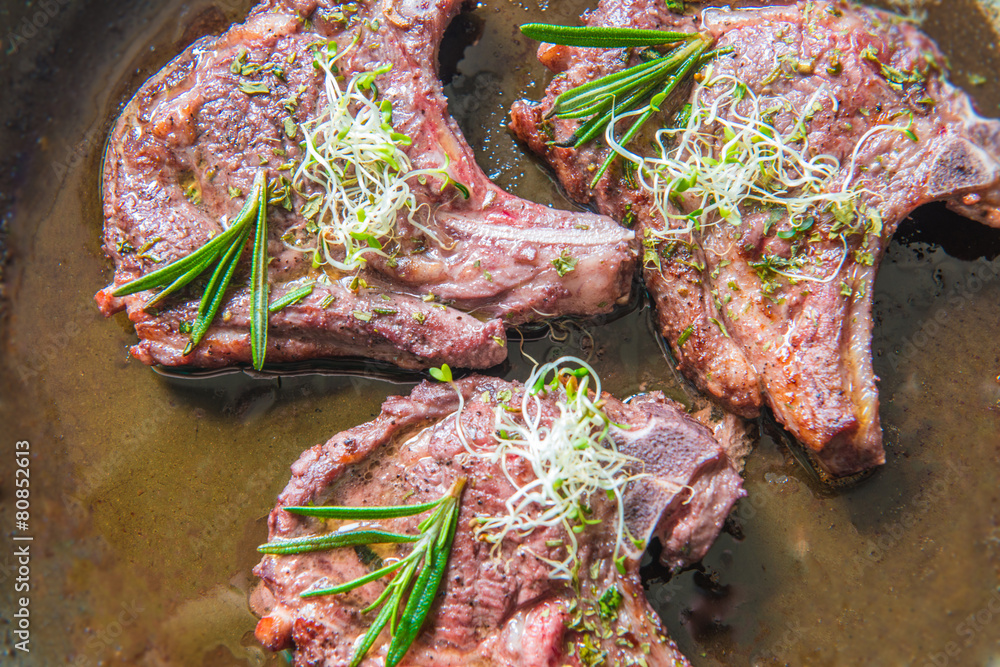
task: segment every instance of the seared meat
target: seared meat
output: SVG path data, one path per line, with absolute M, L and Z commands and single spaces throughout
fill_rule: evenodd
M 344 77 L 391 63 L 391 71 L 375 79 L 381 98 L 392 101 L 394 130 L 413 139 L 407 153 L 415 169 L 443 168 L 472 192 L 468 201 L 437 177 L 409 181 L 417 196 L 417 218 L 428 233 L 416 228 L 400 213 L 395 259 L 370 260 L 359 277 L 312 268 L 312 253 L 290 249 L 283 238 L 290 228 L 303 222 L 304 198 L 293 191 L 287 202 L 293 210 L 272 204 L 269 214 L 269 277 L 272 301 L 309 280 L 322 279 L 308 298 L 271 316 L 267 360 L 275 362 L 321 357 L 358 356 L 388 361 L 410 369 L 446 363 L 461 367 L 489 368 L 506 358 L 505 327 L 545 317 L 606 313 L 629 294 L 635 261 L 633 234 L 603 216 L 554 210 L 515 198 L 492 184 L 482 172 L 448 111 L 436 73 L 437 49 L 446 25 L 459 8 L 458 0 L 417 3 L 376 2 L 345 5 L 327 2 L 266 2 L 255 8 L 245 23 L 195 43 L 143 86 L 124 112 L 110 138 L 104 169 L 105 250 L 116 264 L 115 282 L 96 296 L 106 316 L 126 308 L 141 340 L 131 353 L 148 364 L 219 366 L 249 361 L 249 291 L 246 278 L 249 261 L 237 273 L 219 316 L 201 345 L 185 357 L 182 324 L 193 320 L 200 294 L 190 289 L 149 314 L 140 308 L 150 292 L 114 299 L 114 288 L 192 252 L 220 230 L 220 218 L 235 216 L 261 164 L 272 179 L 292 175 L 288 168 L 302 158 L 300 124 L 309 121 L 326 102 L 321 71 L 313 66 L 313 46 L 335 40 L 344 54 L 336 63 Z
M 332 525 L 287 513 L 282 507 L 314 503 L 356 506 L 418 503 L 440 498 L 458 476 L 467 476 L 454 543 L 439 595 L 423 631 L 404 660 L 403 665 L 523 666 L 599 664 L 582 660 L 586 650 L 592 658 L 605 654 L 605 665 L 688 665 L 664 632 L 644 596 L 638 570 L 641 553 L 629 545 L 623 576 L 618 574 L 612 558 L 615 540 L 615 508 L 603 493 L 592 499 L 593 518 L 602 520 L 577 535 L 580 587 L 550 577 L 550 566 L 539 558 L 561 561 L 566 555 L 567 536 L 562 527 L 538 529 L 526 536 L 508 534 L 494 558 L 489 544 L 474 538 L 475 518 L 502 514 L 514 489 L 499 466 L 467 452 L 456 432 L 457 393 L 447 385 L 423 383 L 408 397 L 390 397 L 376 420 L 344 432 L 304 453 L 292 467 L 293 476 L 269 518 L 269 539 L 288 538 L 330 530 Z M 636 539 L 661 538 L 666 563 L 676 567 L 702 558 L 735 502 L 742 494 L 739 475 L 709 432 L 657 392 L 626 405 L 605 394 L 607 416 L 618 425 L 612 434 L 621 451 L 638 458 L 648 476 L 632 482 L 624 497 L 627 526 Z M 373 615 L 358 613 L 381 593 L 386 582 L 371 583 L 346 595 L 301 599 L 298 594 L 314 586 L 330 586 L 356 578 L 378 566 L 349 548 L 291 556 L 266 556 L 255 570 L 267 589 L 256 634 L 263 644 L 275 650 L 294 645 L 297 665 L 346 665 L 356 638 L 363 634 Z M 475 375 L 456 384 L 467 401 L 459 419 L 473 449 L 488 453 L 494 448 L 494 413 L 500 401 L 520 406 L 522 385 Z M 614 586 L 622 595 L 621 606 L 602 617 L 595 602 Z M 532 470 L 518 458 L 508 467 L 521 485 L 534 479 Z M 399 531 L 413 530 L 420 517 L 378 522 Z M 541 402 L 544 427 L 558 413 L 552 394 Z M 381 665 L 386 643 L 383 635 L 364 664 Z M 405 554 L 409 547 L 392 546 L 377 553 L 383 558 Z
M 569 138 L 579 121 L 544 119 L 557 94 L 622 67 L 631 57 L 621 51 L 541 46 L 539 59 L 558 72 L 541 103 L 517 102 L 512 111 L 513 131 L 550 162 L 571 197 L 622 221 L 635 222 L 645 245 L 644 277 L 657 305 L 659 324 L 683 372 L 728 409 L 750 418 L 766 403 L 830 476 L 847 476 L 884 463 L 876 383 L 870 358 L 872 290 L 878 263 L 899 222 L 920 204 L 943 199 L 958 211 L 992 226 L 1000 226 L 1000 122 L 976 116 L 966 95 L 946 82 L 941 54 L 927 36 L 890 14 L 841 2 L 813 2 L 735 11 L 714 8 L 687 18 L 670 13 L 661 0 L 606 0 L 583 20 L 589 25 L 657 28 L 672 26 L 709 33 L 718 47 L 733 51 L 712 61 L 711 78 L 735 77 L 753 92 L 773 127 L 798 149 L 808 143 L 810 157 L 826 154 L 838 160 L 840 169 L 825 185 L 825 192 L 858 191 L 857 209 L 835 212 L 829 205 L 793 224 L 783 209 L 744 206 L 736 224 L 716 216 L 698 231 L 660 240 L 663 230 L 683 228 L 685 221 L 666 224 L 651 194 L 617 165 L 591 190 L 591 175 L 608 153 L 603 143 L 564 149 L 549 143 Z M 700 205 L 687 193 L 665 204 L 669 214 L 687 215 Z M 702 102 L 708 107 L 732 86 L 699 87 Z M 702 127 L 714 139 L 715 158 L 726 139 L 720 122 Z M 747 115 L 751 100 L 743 99 L 735 106 L 720 106 L 722 120 L 733 120 L 732 109 Z M 635 141 L 632 149 L 651 156 L 649 141 Z M 674 125 L 672 114 L 659 120 Z

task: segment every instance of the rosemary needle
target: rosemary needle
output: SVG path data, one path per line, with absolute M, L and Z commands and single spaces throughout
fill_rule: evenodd
M 347 592 L 359 586 L 376 580 L 412 562 L 414 558 L 408 557 L 382 567 L 368 574 L 346 583 L 329 588 L 312 590 L 302 593 L 301 597 L 305 598 L 316 597 Z M 370 611 L 370 609 L 364 611 Z
M 310 516 L 335 519 L 351 519 L 356 520 L 394 518 L 417 515 L 432 510 L 440 504 L 440 500 L 420 504 L 382 507 L 357 507 L 327 506 L 303 507 L 293 506 L 282 508 L 287 512 L 304 516 Z
M 148 310 L 158 304 L 168 296 L 176 291 L 180 290 L 210 266 L 215 257 L 210 256 L 205 259 L 195 264 L 186 272 L 182 274 L 166 287 L 158 292 L 143 304 L 143 310 Z
M 267 248 L 267 208 L 268 200 L 266 179 L 264 181 L 259 198 L 252 259 L 251 280 L 251 349 L 252 363 L 255 370 L 262 370 L 266 353 L 268 317 Z M 258 177 L 262 176 L 264 172 L 260 171 Z
M 402 534 L 376 530 L 356 530 L 358 531 L 339 532 L 271 542 L 258 548 L 259 552 L 267 554 L 296 554 L 349 546 L 391 543 L 404 543 L 417 541 L 420 536 Z
M 457 525 L 458 507 L 456 501 L 445 513 L 444 523 L 441 527 L 431 551 L 431 563 L 425 561 L 424 568 L 418 581 L 410 595 L 399 626 L 390 644 L 386 658 L 386 667 L 393 667 L 399 663 L 419 633 L 430 610 L 444 574 Z
M 298 302 L 313 292 L 314 288 L 314 284 L 308 284 L 299 287 L 289 292 L 283 296 L 270 303 L 268 307 L 269 313 L 275 313 L 280 311 L 285 308 Z
M 575 47 L 624 48 L 638 46 L 652 46 L 672 43 L 697 37 L 698 33 L 681 32 L 646 29 L 599 27 L 584 26 L 580 27 L 551 25 L 538 23 L 529 23 L 521 26 L 522 33 L 529 38 L 548 43 Z

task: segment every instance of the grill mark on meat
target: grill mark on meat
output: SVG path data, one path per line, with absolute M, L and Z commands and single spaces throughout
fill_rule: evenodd
M 843 3 L 813 2 L 808 26 L 805 3 L 740 10 L 707 9 L 698 16 L 670 15 L 661 0 L 605 0 L 583 20 L 586 24 L 623 27 L 703 29 L 716 38 L 716 47 L 733 47 L 734 55 L 715 59 L 714 74 L 736 76 L 758 95 L 782 95 L 798 113 L 823 85 L 838 101 L 836 108 L 821 94 L 822 107 L 807 128 L 812 151 L 836 156 L 844 167 L 829 187 L 838 189 L 853 175 L 854 183 L 873 192 L 884 222 L 881 236 L 865 251 L 861 236 L 849 237 L 848 258 L 838 278 L 829 282 L 785 285 L 768 300 L 760 293 L 762 282 L 748 264 L 767 255 L 790 257 L 792 243 L 762 233 L 769 213 L 745 212 L 736 239 L 729 224 L 707 229 L 693 249 L 679 246 L 675 257 L 661 257 L 662 270 L 644 266 L 645 283 L 656 301 L 659 329 L 669 343 L 682 371 L 731 412 L 752 418 L 765 403 L 829 476 L 849 476 L 883 463 L 877 389 L 871 363 L 872 293 L 878 263 L 897 226 L 916 207 L 936 199 L 985 224 L 1000 227 L 1000 122 L 976 116 L 967 97 L 932 69 L 921 92 L 933 100 L 933 111 L 918 103 L 917 97 L 891 87 L 881 74 L 883 65 L 907 72 L 944 60 L 934 44 L 912 26 L 895 20 L 888 14 Z M 538 57 L 557 72 L 541 103 L 516 102 L 510 124 L 516 135 L 550 163 L 570 196 L 620 220 L 634 214 L 639 235 L 665 225 L 648 194 L 629 185 L 619 167 L 613 169 L 591 190 L 589 170 L 603 161 L 607 151 L 592 145 L 573 150 L 551 146 L 541 124 L 558 93 L 623 67 L 620 51 L 541 46 Z M 836 270 L 843 252 L 839 240 L 822 238 L 808 243 L 805 254 L 820 278 Z M 883 132 L 870 137 L 858 151 L 858 171 L 850 173 L 851 154 L 862 135 L 877 124 L 892 124 L 897 113 L 913 113 L 917 144 L 900 132 Z M 812 72 L 768 82 L 769 73 L 783 55 L 815 64 Z M 788 135 L 797 117 L 786 111 L 776 114 L 776 129 Z M 574 120 L 551 124 L 557 141 L 572 135 Z M 833 49 L 840 49 L 841 74 L 825 71 Z M 713 302 L 715 291 L 732 302 L 721 310 Z M 853 296 L 841 295 L 841 280 L 849 281 Z M 705 99 L 709 104 L 719 92 L 709 90 Z
M 407 665 L 473 665 L 519 667 L 576 664 L 565 652 L 569 644 L 582 645 L 581 628 L 572 625 L 574 592 L 566 583 L 549 579 L 549 567 L 531 553 L 560 561 L 566 553 L 546 542 L 567 539 L 561 528 L 546 528 L 525 536 L 507 536 L 499 560 L 490 558 L 491 545 L 475 539 L 470 524 L 476 516 L 499 514 L 514 490 L 499 467 L 481 458 L 469 458 L 456 435 L 457 394 L 448 386 L 424 382 L 407 397 L 389 397 L 377 419 L 344 432 L 305 452 L 292 467 L 292 478 L 269 517 L 269 539 L 288 538 L 331 528 L 334 524 L 288 514 L 281 507 L 308 503 L 354 505 L 412 504 L 438 498 L 459 474 L 467 477 L 455 540 L 442 588 L 426 626 L 406 657 Z M 612 431 L 620 448 L 644 461 L 650 477 L 630 488 L 625 499 L 628 524 L 636 537 L 659 537 L 664 546 L 663 562 L 675 568 L 698 560 L 715 538 L 734 502 L 743 495 L 738 474 L 710 432 L 657 392 L 626 405 L 605 394 L 608 418 L 624 427 Z M 357 611 L 373 601 L 386 583 L 369 584 L 346 595 L 301 600 L 299 593 L 311 586 L 347 581 L 368 571 L 353 550 L 343 549 L 292 556 L 266 556 L 255 569 L 268 593 L 254 595 L 262 618 L 256 631 L 260 641 L 274 650 L 295 646 L 296 664 L 347 664 L 355 641 L 367 628 Z M 644 657 L 648 665 L 688 664 L 669 639 L 646 601 L 638 571 L 641 552 L 630 552 L 624 576 L 618 576 L 611 558 L 615 542 L 613 506 L 602 496 L 594 499 L 594 517 L 604 520 L 579 535 L 581 589 L 599 596 L 614 582 L 624 596 L 617 617 L 628 630 L 629 647 L 616 642 L 619 636 L 593 639 L 599 649 L 608 652 L 607 664 L 632 664 L 628 659 Z M 456 383 L 467 403 L 461 417 L 462 427 L 475 448 L 491 448 L 496 397 L 509 390 L 511 404 L 519 404 L 522 385 L 474 375 Z M 412 531 L 420 517 L 378 522 L 399 531 Z M 522 482 L 531 481 L 530 467 L 510 465 L 511 472 Z M 380 641 L 364 664 L 378 665 L 385 647 Z M 555 414 L 554 398 L 542 400 L 547 420 Z M 394 545 L 379 552 L 383 558 L 406 552 Z M 649 643 L 649 654 L 639 645 Z
M 446 362 L 456 367 L 489 368 L 506 358 L 505 328 L 549 316 L 602 314 L 627 301 L 636 254 L 633 234 L 604 216 L 559 211 L 518 199 L 489 182 L 448 111 L 436 73 L 437 49 L 447 23 L 458 12 L 459 0 L 402 3 L 388 0 L 360 5 L 356 21 L 348 30 L 324 17 L 332 2 L 264 2 L 245 21 L 220 36 L 200 39 L 143 86 L 125 110 L 111 136 L 104 163 L 105 250 L 116 266 L 114 283 L 95 296 L 105 316 L 126 309 L 140 339 L 131 352 L 144 363 L 216 367 L 249 361 L 249 296 L 245 267 L 238 271 L 220 313 L 201 345 L 185 357 L 181 353 L 188 339 L 179 324 L 191 321 L 198 305 L 193 293 L 167 300 L 155 314 L 140 310 L 149 292 L 118 298 L 111 296 L 115 287 L 164 265 L 121 250 L 156 241 L 151 250 L 166 263 L 188 254 L 221 230 L 218 219 L 236 214 L 242 202 L 229 196 L 229 187 L 248 193 L 260 161 L 274 178 L 285 161 L 302 157 L 298 143 L 285 137 L 283 100 L 294 96 L 299 102 L 291 116 L 298 125 L 312 118 L 320 105 L 321 75 L 312 65 L 311 44 L 333 38 L 343 51 L 365 20 L 380 19 L 377 33 L 364 29 L 365 38 L 337 62 L 344 76 L 391 62 L 394 69 L 376 80 L 381 96 L 393 102 L 393 128 L 413 139 L 407 152 L 415 169 L 438 168 L 450 158 L 450 174 L 473 191 L 467 202 L 452 191 L 440 193 L 434 183 L 411 183 L 421 206 L 437 216 L 426 224 L 446 243 L 420 252 L 421 235 L 402 215 L 398 223 L 401 251 L 395 266 L 382 259 L 370 261 L 360 275 L 370 287 L 352 291 L 347 284 L 352 277 L 331 273 L 333 284 L 317 284 L 309 297 L 271 316 L 267 358 L 270 363 L 343 356 L 375 358 L 405 368 L 424 368 Z M 272 298 L 278 298 L 319 273 L 310 268 L 310 254 L 287 249 L 280 238 L 299 216 L 272 205 L 269 212 L 268 270 Z M 263 74 L 271 93 L 247 95 L 238 86 L 245 78 L 230 69 L 243 53 L 247 63 L 281 67 L 285 79 Z M 552 262 L 566 252 L 578 260 L 577 270 L 560 277 Z M 197 205 L 184 196 L 184 183 L 198 185 L 202 200 Z M 370 315 L 368 322 L 355 316 L 356 311 Z M 435 308 L 422 299 L 437 296 Z

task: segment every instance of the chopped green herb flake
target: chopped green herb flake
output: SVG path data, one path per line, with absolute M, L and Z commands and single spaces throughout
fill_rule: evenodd
M 600 617 L 605 620 L 609 620 L 615 617 L 619 607 L 623 599 L 622 595 L 617 586 L 613 585 L 605 591 L 598 601 Z
M 564 277 L 569 273 L 575 270 L 578 260 L 570 255 L 567 250 L 563 250 L 561 255 L 551 261 L 557 272 L 560 277 Z
M 681 334 L 678 338 L 677 342 L 677 346 L 679 347 L 683 346 L 685 342 L 689 339 L 694 332 L 694 326 L 692 325 L 686 328 Z
M 307 200 L 305 204 L 302 207 L 300 212 L 303 217 L 310 220 L 314 219 L 320 211 L 323 201 L 321 195 L 315 195 Z
M 725 326 L 721 321 L 716 318 L 709 318 L 709 322 L 710 321 L 717 326 L 723 335 L 727 338 L 729 338 L 728 332 Z
M 266 83 L 262 81 L 260 82 L 251 82 L 243 81 L 238 85 L 241 91 L 248 95 L 265 94 L 270 94 L 270 89 Z

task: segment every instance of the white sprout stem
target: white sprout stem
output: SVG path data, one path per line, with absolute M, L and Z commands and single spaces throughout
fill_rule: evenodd
M 628 484 L 642 475 L 631 472 L 633 467 L 641 466 L 641 461 L 618 451 L 614 442 L 607 434 L 611 423 L 594 401 L 601 399 L 601 381 L 590 365 L 577 357 L 564 357 L 535 369 L 526 382 L 518 419 L 499 405 L 494 416 L 497 446 L 491 454 L 479 453 L 497 464 L 516 491 L 505 501 L 505 515 L 484 518 L 476 533 L 494 544 L 494 554 L 498 553 L 504 538 L 511 534 L 525 536 L 540 528 L 561 526 L 568 536 L 567 557 L 560 562 L 533 554 L 552 568 L 551 578 L 574 579 L 578 566 L 576 528 L 585 524 L 586 509 L 595 493 L 609 493 L 616 501 L 616 537 L 614 555 L 616 560 L 625 543 L 626 532 L 623 494 Z M 533 391 L 538 382 L 544 382 L 551 373 L 557 377 L 568 364 L 583 369 L 587 372 L 580 380 L 575 392 L 565 389 L 558 382 L 555 388 L 545 386 L 541 391 L 554 390 L 566 395 L 556 401 L 557 415 L 544 425 L 542 397 Z M 519 458 L 531 467 L 535 479 L 521 485 L 509 470 L 509 462 Z
M 863 147 L 871 138 L 880 133 L 894 131 L 904 133 L 908 131 L 910 126 L 902 127 L 895 125 L 888 125 L 884 124 L 873 127 L 864 134 L 855 147 L 852 153 L 848 175 L 843 184 L 843 191 L 846 192 L 851 185 L 857 168 L 857 160 Z
M 461 421 L 462 414 L 464 410 L 465 404 L 464 396 L 460 388 L 452 381 L 452 387 L 457 393 L 459 401 L 459 405 L 458 410 L 454 413 L 454 417 L 456 429 L 459 439 L 465 449 L 470 454 L 475 455 L 478 453 L 472 447 L 468 440 L 464 427 Z
M 420 208 L 408 180 L 433 175 L 447 177 L 447 168 L 414 170 L 404 148 L 411 143 L 407 136 L 395 133 L 390 121 L 391 109 L 377 102 L 377 94 L 371 89 L 374 76 L 385 72 L 388 68 L 352 75 L 342 91 L 334 63 L 352 47 L 332 57 L 318 53 L 315 62 L 323 71 L 326 102 L 318 116 L 302 125 L 304 156 L 292 180 L 297 188 L 309 183 L 320 189 L 320 203 L 314 218 L 317 229 L 315 245 L 301 245 L 285 241 L 287 247 L 304 252 L 313 252 L 315 263 L 329 265 L 341 271 L 350 272 L 362 267 L 370 256 L 389 257 L 383 247 L 396 238 L 398 216 L 405 212 L 409 222 L 436 242 L 437 238 L 425 225 L 416 221 L 415 216 Z
M 883 124 L 866 132 L 854 149 L 847 178 L 840 189 L 832 186 L 842 167 L 835 155 L 810 155 L 809 137 L 804 124 L 823 107 L 819 100 L 825 96 L 837 110 L 838 102 L 824 84 L 816 90 L 799 113 L 790 133 L 784 137 L 766 117 L 792 106 L 785 97 L 759 97 L 732 75 L 709 77 L 697 86 L 692 97 L 690 115 L 685 127 L 660 129 L 655 136 L 657 149 L 652 157 L 640 156 L 621 145 L 613 131 L 619 121 L 639 114 L 634 112 L 613 117 L 605 133 L 607 144 L 618 154 L 636 164 L 638 183 L 653 195 L 654 206 L 667 224 L 664 229 L 649 231 L 652 236 L 662 239 L 682 237 L 727 222 L 738 226 L 742 220 L 740 209 L 747 202 L 784 209 L 790 219 L 803 217 L 811 211 L 856 204 L 861 195 L 869 192 L 853 184 L 860 149 L 874 136 L 885 131 L 907 132 L 910 128 Z M 774 273 L 790 280 L 829 283 L 840 274 L 849 254 L 846 240 L 842 235 L 843 251 L 836 269 L 826 278 L 774 269 Z M 677 213 L 670 200 L 682 193 L 693 201 L 697 215 Z M 721 85 L 726 87 L 710 104 L 703 101 L 707 91 Z

